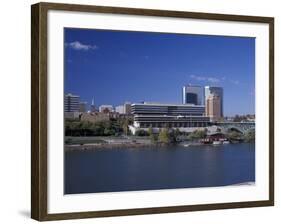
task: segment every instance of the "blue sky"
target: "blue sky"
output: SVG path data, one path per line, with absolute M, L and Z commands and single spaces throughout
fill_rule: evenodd
M 134 32 L 65 28 L 64 38 L 65 54 L 65 92 L 80 95 L 82 101 L 86 101 L 90 104 L 94 95 L 96 105 L 106 104 L 119 105 L 126 101 L 135 102 L 148 101 L 168 103 L 181 103 L 181 88 L 186 84 L 220 86 L 224 88 L 224 114 L 228 116 L 239 114 L 255 114 L 255 38 L 250 38 L 177 34 L 169 34 L 145 32 Z

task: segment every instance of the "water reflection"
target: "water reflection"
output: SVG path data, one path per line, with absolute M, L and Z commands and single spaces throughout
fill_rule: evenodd
M 65 194 L 80 193 L 109 192 L 120 191 L 141 190 L 162 189 L 219 186 L 255 181 L 255 148 L 254 144 L 244 144 L 233 144 L 217 146 L 188 146 L 190 147 L 175 146 L 167 148 L 161 148 L 157 147 L 153 148 L 133 149 L 121 149 L 86 151 L 74 151 L 65 153 Z

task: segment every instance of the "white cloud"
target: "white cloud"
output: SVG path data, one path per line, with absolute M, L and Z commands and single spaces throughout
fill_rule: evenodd
M 236 85 L 239 85 L 241 83 L 237 80 L 230 80 L 230 82 Z
M 214 83 L 216 83 L 220 82 L 220 79 L 212 77 L 208 77 L 207 80 L 208 81 Z
M 226 82 L 227 81 L 235 85 L 239 85 L 240 83 L 240 81 L 239 80 L 235 80 L 229 79 L 224 76 L 221 78 L 214 77 L 210 76 L 203 76 L 193 75 L 188 76 L 192 79 L 196 80 L 197 81 L 202 81 L 212 83 Z
M 73 41 L 75 42 L 66 43 L 66 46 L 72 49 L 77 50 L 82 50 L 86 51 L 90 50 L 94 50 L 98 49 L 98 46 L 96 45 L 90 45 L 84 44 L 78 41 Z
M 190 78 L 194 79 L 198 81 L 204 81 L 213 83 L 217 83 L 221 81 L 219 78 L 212 77 L 208 76 L 202 76 L 194 75 L 190 75 Z

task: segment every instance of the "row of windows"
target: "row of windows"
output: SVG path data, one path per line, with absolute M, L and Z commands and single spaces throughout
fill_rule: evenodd
M 132 110 L 132 113 L 135 114 L 159 114 L 176 115 L 184 115 L 188 114 L 189 116 L 189 114 L 196 115 L 200 115 L 204 114 L 205 110 L 203 109 L 201 110 L 185 110 L 169 111 L 152 110 Z
M 197 117 L 147 117 L 135 116 L 134 119 L 135 121 L 146 122 L 209 122 L 209 117 L 205 117 L 201 116 Z
M 132 108 L 133 111 L 138 112 L 143 111 L 147 112 L 152 111 L 167 112 L 171 112 L 186 111 L 203 111 L 205 110 L 205 106 L 204 108 L 183 108 L 175 109 L 159 108 L 160 109 L 156 108 Z
M 180 106 L 134 106 L 133 104 L 132 109 L 139 110 L 167 110 L 165 111 L 170 110 L 204 110 L 204 106 L 184 106 L 186 105 Z
M 132 107 L 139 108 L 172 108 L 176 109 L 179 108 L 201 108 L 205 106 L 202 105 L 190 105 L 184 104 L 172 105 L 168 105 L 164 104 L 160 105 L 144 104 L 139 105 L 133 104 Z
M 64 103 L 65 106 L 79 106 L 81 104 L 77 103 Z
M 155 115 L 154 116 L 160 115 L 158 116 L 166 116 L 164 115 L 169 116 L 203 116 L 204 114 L 204 112 L 200 113 L 196 112 L 188 112 L 182 113 L 184 112 L 180 113 L 161 113 L 157 112 L 157 113 L 149 112 L 151 113 L 134 113 L 132 114 L 141 116 L 142 115 L 147 116 L 151 115 L 151 116 Z
M 175 122 L 150 122 L 152 123 L 147 122 L 144 122 L 140 123 L 140 128 L 180 128 L 197 127 L 207 127 L 209 124 L 209 122 Z
M 65 96 L 64 101 L 64 111 L 67 112 L 79 112 L 79 107 L 80 109 L 79 105 L 80 101 L 79 102 L 80 97 L 76 96 Z
M 66 112 L 78 112 L 80 108 L 79 105 L 65 105 L 64 110 Z

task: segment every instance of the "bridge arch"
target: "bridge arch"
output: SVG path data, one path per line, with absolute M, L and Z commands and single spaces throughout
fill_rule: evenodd
M 243 134 L 246 132 L 244 130 L 238 127 L 234 126 L 231 126 L 226 128 L 226 132 L 235 131 L 239 132 L 239 133 Z
M 225 133 L 230 131 L 228 130 L 234 130 L 239 132 L 243 134 L 244 134 L 250 130 L 254 130 L 255 128 L 255 123 L 253 122 L 218 122 L 214 124 L 217 126 L 217 127 L 222 129 Z
M 251 131 L 255 131 L 255 127 L 251 127 L 249 128 L 244 132 L 247 133 Z

